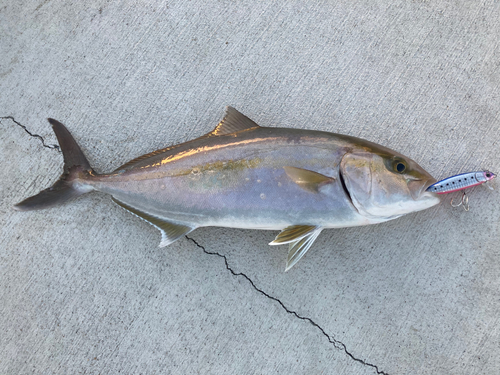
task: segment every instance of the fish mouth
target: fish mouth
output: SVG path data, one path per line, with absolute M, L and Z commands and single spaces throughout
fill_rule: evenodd
M 409 183 L 421 183 L 420 187 L 416 189 L 410 189 L 412 197 L 414 200 L 418 200 L 424 196 L 435 196 L 435 193 L 426 191 L 428 187 L 434 184 L 437 180 L 433 178 L 429 178 L 431 179 L 421 180 L 415 180 Z
M 429 178 L 423 186 L 421 192 L 421 194 L 425 193 L 429 187 L 437 182 L 437 180 L 433 178 L 430 179 Z M 433 192 L 432 194 L 434 194 Z

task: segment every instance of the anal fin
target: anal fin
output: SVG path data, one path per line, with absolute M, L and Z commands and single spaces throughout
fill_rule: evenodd
M 140 218 L 146 221 L 160 230 L 162 237 L 159 247 L 163 247 L 168 245 L 174 242 L 184 235 L 189 233 L 197 227 L 187 225 L 184 223 L 180 223 L 162 218 L 156 216 L 151 214 L 146 213 L 136 208 L 130 206 L 124 203 L 113 197 L 113 201 L 131 213 Z

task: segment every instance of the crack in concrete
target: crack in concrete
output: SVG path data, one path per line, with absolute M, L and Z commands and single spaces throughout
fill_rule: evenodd
M 186 235 L 186 238 L 191 241 L 205 253 L 209 255 L 217 256 L 224 259 L 226 269 L 234 276 L 240 276 L 246 279 L 256 291 L 268 298 L 276 302 L 288 313 L 301 320 L 308 322 L 319 330 L 336 349 L 344 351 L 351 359 L 366 366 L 373 368 L 378 374 L 385 375 L 389 375 L 389 374 L 381 370 L 375 365 L 358 358 L 348 351 L 345 344 L 329 335 L 321 326 L 310 318 L 299 315 L 296 311 L 291 310 L 284 305 L 279 299 L 268 294 L 263 290 L 258 288 L 250 278 L 245 274 L 240 272 L 236 272 L 230 267 L 226 256 L 217 252 L 211 252 L 207 250 L 194 239 Z
M 45 143 L 45 141 L 43 137 L 37 134 L 32 133 L 28 130 L 26 126 L 23 125 L 17 121 L 15 119 L 13 116 L 2 116 L 1 118 L 0 116 L 0 120 L 4 119 L 8 119 L 12 120 L 15 124 L 22 128 L 28 134 L 32 137 L 37 138 L 41 140 L 43 146 L 50 149 L 54 149 L 58 151 L 59 152 L 61 152 L 60 148 L 58 145 L 52 144 L 50 145 Z

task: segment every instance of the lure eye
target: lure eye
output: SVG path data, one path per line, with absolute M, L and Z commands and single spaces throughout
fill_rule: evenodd
M 486 177 L 490 178 L 488 177 L 491 177 L 491 175 L 492 174 L 488 173 L 487 172 Z
M 401 174 L 405 172 L 407 168 L 406 163 L 400 160 L 398 160 L 393 163 L 393 165 L 394 171 Z

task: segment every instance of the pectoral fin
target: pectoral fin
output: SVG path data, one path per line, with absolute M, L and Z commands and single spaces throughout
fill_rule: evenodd
M 284 169 L 288 177 L 296 183 L 300 187 L 305 190 L 315 193 L 318 193 L 320 187 L 325 184 L 332 182 L 336 179 L 323 175 L 319 173 L 304 169 L 289 166 L 285 166 Z
M 316 227 L 314 231 L 303 237 L 299 240 L 295 242 L 289 244 L 289 250 L 286 265 L 285 272 L 292 268 L 305 254 L 309 249 L 315 240 L 321 232 L 323 228 L 321 227 Z
M 161 231 L 162 238 L 159 247 L 163 247 L 168 245 L 174 242 L 182 236 L 187 234 L 196 228 L 195 227 L 187 225 L 184 223 L 178 223 L 174 221 L 164 219 L 144 212 L 138 209 L 132 207 L 120 201 L 113 197 L 113 201 L 131 213 L 140 218 L 146 221 L 150 224 L 154 226 Z

